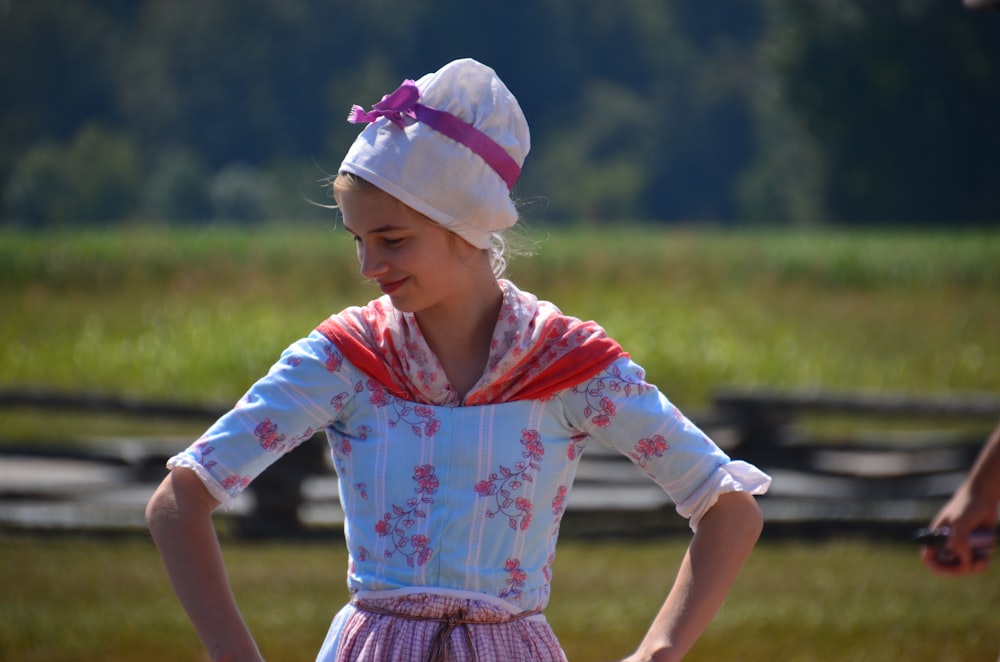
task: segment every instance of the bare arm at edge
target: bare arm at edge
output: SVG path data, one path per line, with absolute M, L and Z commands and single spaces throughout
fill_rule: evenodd
M 763 524 L 762 514 L 753 496 L 744 492 L 732 492 L 720 495 L 717 502 L 703 517 L 685 556 L 671 591 L 637 651 L 624 662 L 671 662 L 682 659 L 708 626 L 722 604 L 745 561 L 759 538 Z
M 172 586 L 206 650 L 214 662 L 263 661 L 262 657 L 236 603 L 224 566 L 221 549 L 211 516 L 220 504 L 208 491 L 194 472 L 184 468 L 174 468 L 163 480 L 147 504 L 146 519 L 150 532 L 162 559 Z
M 931 528 L 947 527 L 952 530 L 946 545 L 960 561 L 952 567 L 938 563 L 935 551 L 925 547 L 922 551 L 922 561 L 934 573 L 947 576 L 961 576 L 985 571 L 990 563 L 989 557 L 977 560 L 973 559 L 969 541 L 970 533 L 981 528 L 993 530 L 997 523 L 1000 500 L 1000 424 L 998 424 L 983 447 L 964 481 L 932 521 Z

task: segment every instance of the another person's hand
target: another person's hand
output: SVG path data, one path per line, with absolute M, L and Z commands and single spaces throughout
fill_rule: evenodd
M 975 499 L 964 487 L 959 489 L 942 509 L 932 523 L 931 530 L 943 533 L 945 537 L 942 543 L 924 546 L 921 556 L 923 562 L 935 574 L 950 576 L 961 576 L 985 571 L 989 565 L 996 542 L 994 530 L 997 518 L 996 504 L 988 500 Z
M 947 533 L 943 544 L 925 546 L 922 552 L 922 560 L 933 573 L 950 576 L 960 576 L 984 571 L 988 567 L 996 541 L 996 530 L 1000 500 L 1000 424 L 998 424 L 979 453 L 966 479 L 931 522 L 930 529 Z

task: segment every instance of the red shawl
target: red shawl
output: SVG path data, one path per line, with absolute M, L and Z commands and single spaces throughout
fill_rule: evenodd
M 520 400 L 543 399 L 595 376 L 626 352 L 595 323 L 565 316 L 554 306 L 518 289 L 508 281 L 500 281 L 504 291 L 503 306 L 493 338 L 486 373 L 465 398 L 465 405 L 481 405 Z M 427 404 L 447 404 L 448 392 L 453 399 L 455 392 L 427 375 L 441 369 L 421 336 L 415 316 L 395 310 L 387 296 L 361 307 L 352 307 L 324 321 L 318 328 L 352 364 L 397 397 Z

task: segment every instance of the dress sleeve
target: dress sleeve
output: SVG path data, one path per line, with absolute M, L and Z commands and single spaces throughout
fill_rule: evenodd
M 280 457 L 334 422 L 355 393 L 351 376 L 353 370 L 330 340 L 315 332 L 287 348 L 265 377 L 256 382 L 233 409 L 219 419 L 191 446 L 168 460 L 167 468 L 186 467 L 196 472 L 212 495 L 227 508 L 231 508 L 237 497 L 255 478 Z
M 733 491 L 744 491 L 757 495 L 766 493 L 772 479 L 752 464 L 732 459 L 655 387 L 645 381 L 643 370 L 628 357 L 623 357 L 589 380 L 563 392 L 561 396 L 571 423 L 599 442 L 625 455 L 668 493 L 680 515 L 689 519 L 690 529 L 695 530 L 702 517 L 716 502 L 720 494 Z

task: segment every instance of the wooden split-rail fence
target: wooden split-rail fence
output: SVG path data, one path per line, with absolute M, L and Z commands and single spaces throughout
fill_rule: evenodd
M 961 481 L 993 426 L 1000 420 L 1000 398 L 992 396 L 928 397 L 796 391 L 724 390 L 715 393 L 710 411 L 691 417 L 731 455 L 758 465 L 775 479 L 771 489 L 760 501 L 767 521 L 766 531 L 815 536 L 860 531 L 874 535 L 925 524 Z M 142 530 L 144 504 L 165 472 L 164 462 L 191 440 L 122 437 L 97 442 L 75 439 L 22 442 L 0 439 L 0 530 L 112 532 Z M 317 434 L 259 476 L 230 512 L 222 514 L 234 535 L 249 537 L 288 537 L 339 534 L 342 522 L 335 474 L 323 434 Z M 687 529 L 667 496 L 624 457 L 592 443 L 584 453 L 562 527 L 564 535 L 645 535 Z M 131 417 L 155 423 L 165 419 L 205 426 L 225 411 L 220 407 L 156 402 L 109 396 L 9 390 L 0 392 L 0 436 L 5 413 L 33 410 L 62 415 Z

